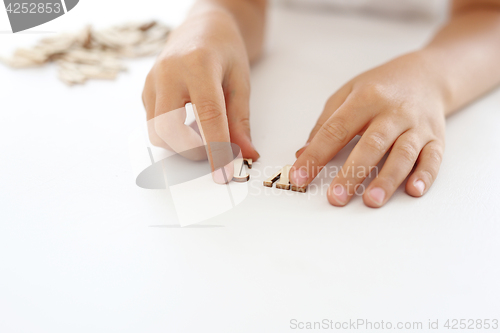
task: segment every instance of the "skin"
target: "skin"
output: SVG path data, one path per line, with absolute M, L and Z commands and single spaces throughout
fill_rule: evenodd
M 184 125 L 183 113 L 176 111 L 172 118 L 159 117 L 168 112 L 177 110 L 189 102 L 195 104 L 198 117 L 206 142 L 234 142 L 241 148 L 242 156 L 256 160 L 260 158 L 251 141 L 249 121 L 250 71 L 250 64 L 261 52 L 263 37 L 266 1 L 213 1 L 205 0 L 197 2 L 188 15 L 187 20 L 171 34 L 165 47 L 147 77 L 142 97 L 147 116 L 150 141 L 155 145 L 179 152 L 200 145 L 194 129 Z M 219 183 L 226 183 L 228 178 L 214 172 L 214 180 Z M 214 170 L 213 152 L 209 151 L 209 156 Z M 159 121 L 150 126 L 153 118 L 167 121 Z M 226 169 L 226 174 L 232 174 L 230 165 Z M 186 146 L 186 142 L 193 143 Z
M 330 186 L 327 195 L 328 201 L 335 206 L 345 206 L 354 195 L 355 191 L 383 157 L 388 154 L 387 160 L 363 193 L 363 201 L 367 206 L 376 208 L 384 205 L 406 179 L 406 193 L 419 198 L 429 190 L 437 176 L 445 147 L 445 118 L 449 115 L 500 84 L 500 0 L 453 0 L 450 19 L 422 49 L 399 57 L 352 79 L 329 98 L 304 147 L 297 151 L 297 159 L 289 173 L 292 185 L 305 186 L 311 182 L 326 164 L 356 135 L 362 136 Z M 143 99 L 149 119 L 180 107 L 190 101 L 197 105 L 201 125 L 208 141 L 230 141 L 239 144 L 244 156 L 257 159 L 259 155 L 251 143 L 248 121 L 249 113 L 249 64 L 261 54 L 267 2 L 263 0 L 204 0 L 196 3 L 185 23 L 174 32 L 147 78 L 143 94 Z M 174 148 L 150 131 L 151 141 L 167 148 Z

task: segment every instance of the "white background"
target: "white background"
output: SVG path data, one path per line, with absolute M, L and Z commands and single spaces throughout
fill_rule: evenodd
M 422 199 L 410 198 L 401 187 L 385 207 L 377 210 L 366 208 L 358 196 L 345 208 L 330 207 L 324 195 L 283 192 L 260 187 L 264 168 L 294 163 L 294 152 L 302 145 L 329 95 L 353 76 L 399 54 L 417 48 L 428 40 L 437 26 L 436 22 L 410 22 L 273 8 L 270 17 L 266 56 L 252 71 L 252 123 L 254 142 L 262 157 L 251 172 L 251 195 L 233 210 L 203 223 L 202 227 L 179 228 L 168 191 L 138 189 L 130 162 L 128 137 L 145 119 L 140 97 L 144 80 L 154 58 L 128 61 L 129 71 L 113 82 L 92 81 L 83 86 L 69 88 L 57 80 L 55 66 L 26 70 L 12 70 L 0 65 L 0 332 L 289 332 L 292 318 L 303 321 L 364 319 L 390 322 L 439 320 L 441 328 L 446 319 L 499 319 L 500 307 L 499 147 L 500 94 L 497 90 L 449 118 L 447 125 L 447 150 L 438 180 Z M 28 45 L 49 32 L 74 31 L 89 23 L 100 26 L 155 17 L 176 26 L 189 6 L 189 1 L 143 1 L 137 2 L 85 0 L 66 15 L 26 33 L 11 35 L 5 12 L 0 9 L 0 53 L 9 54 L 15 46 Z M 332 160 L 331 166 L 341 166 L 353 144 Z

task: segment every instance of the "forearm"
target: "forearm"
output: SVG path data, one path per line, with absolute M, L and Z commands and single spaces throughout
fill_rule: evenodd
M 234 20 L 237 25 L 244 40 L 248 56 L 251 61 L 255 60 L 261 54 L 263 46 L 265 24 L 266 16 L 267 0 L 198 0 L 193 7 L 188 15 L 187 20 L 212 20 L 216 21 L 218 15 L 230 15 Z
M 441 86 L 443 90 L 445 111 L 448 115 L 497 86 L 500 82 L 500 1 L 493 0 L 487 1 L 473 1 L 461 0 L 455 1 L 450 20 L 436 35 L 430 43 L 419 52 L 436 75 L 436 79 L 441 82 Z

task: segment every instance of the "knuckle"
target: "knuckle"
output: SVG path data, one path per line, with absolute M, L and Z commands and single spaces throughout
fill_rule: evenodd
M 435 163 L 436 165 L 440 165 L 442 161 L 442 158 L 443 154 L 442 149 L 433 145 L 428 147 L 428 151 L 426 152 L 427 158 L 432 162 L 430 163 Z
M 387 176 L 381 177 L 378 179 L 378 183 L 377 185 L 387 190 L 391 191 L 395 189 L 399 186 L 399 184 L 395 177 L 394 177 L 390 175 L 385 175 Z
M 394 146 L 394 151 L 397 155 L 399 157 L 410 163 L 414 163 L 417 160 L 419 152 L 413 143 L 403 143 Z
M 238 122 L 240 125 L 241 126 L 246 129 L 250 129 L 250 121 L 249 117 L 243 117 L 239 119 Z
M 198 65 L 202 66 L 207 65 L 210 59 L 210 55 L 209 51 L 203 48 L 198 48 L 186 54 L 185 59 L 188 64 L 193 65 Z
M 187 70 L 192 71 L 202 69 L 212 68 L 214 60 L 214 53 L 209 47 L 203 46 L 196 46 L 184 52 L 167 54 L 160 57 L 157 62 L 158 71 L 163 74 L 174 72 L 181 70 L 183 71 Z
M 159 147 L 161 147 L 162 146 L 164 142 L 163 141 L 156 133 L 151 133 L 153 132 L 149 131 L 148 134 L 149 139 L 152 145 Z
M 175 136 L 175 129 L 174 125 L 167 121 L 163 121 L 166 119 L 162 118 L 159 117 L 161 117 L 166 114 L 164 114 L 161 116 L 156 116 L 154 122 L 153 127 L 151 130 L 152 134 L 157 137 L 157 142 L 158 140 L 165 141 L 162 139 L 170 140 L 172 136 Z
M 318 134 L 321 133 L 329 142 L 338 143 L 344 143 L 347 138 L 349 133 L 346 127 L 342 121 L 337 119 L 337 120 L 326 122 L 322 127 Z
M 367 101 L 380 100 L 389 100 L 389 90 L 384 84 L 380 83 L 367 83 L 362 86 L 358 92 L 360 99 Z
M 217 121 L 223 115 L 222 110 L 222 109 L 216 102 L 210 101 L 206 101 L 204 102 L 196 105 L 200 121 L 201 122 L 210 122 Z
M 315 168 L 320 168 L 321 154 L 321 152 L 316 149 L 309 149 L 303 154 L 308 154 L 303 156 L 307 159 L 308 167 L 312 169 L 314 172 Z
M 245 117 L 242 117 L 238 119 L 238 123 L 242 125 L 247 126 L 249 127 L 250 121 L 249 117 L 247 116 L 243 116 Z
M 251 93 L 249 83 L 246 82 L 246 79 L 239 80 L 230 81 L 230 82 L 223 86 L 226 103 L 234 105 L 235 104 L 239 105 L 244 104 L 240 107 L 248 111 L 248 107 Z
M 387 146 L 387 136 L 381 132 L 373 132 L 368 134 L 365 143 L 368 148 L 374 152 L 380 154 L 384 154 L 386 151 L 388 147 Z
M 427 178 L 430 185 L 431 184 L 434 182 L 436 175 L 432 172 L 428 170 L 422 170 L 421 173 L 425 175 L 424 179 Z
M 214 57 L 214 53 L 209 47 L 205 46 L 198 46 L 190 50 L 183 55 L 182 56 L 182 60 L 188 68 L 193 69 L 199 69 L 203 68 L 206 69 L 212 67 L 215 59 Z
M 232 129 L 240 131 L 240 130 L 247 131 L 247 132 L 250 131 L 250 120 L 248 116 L 247 117 L 243 117 L 235 119 L 235 120 L 230 122 L 229 125 L 231 131 Z
M 160 75 L 170 72 L 173 67 L 174 69 L 174 65 L 175 59 L 171 56 L 166 56 L 158 59 L 157 63 L 155 64 L 154 69 L 149 72 L 147 78 L 148 81 L 154 81 L 154 78 L 157 71 Z

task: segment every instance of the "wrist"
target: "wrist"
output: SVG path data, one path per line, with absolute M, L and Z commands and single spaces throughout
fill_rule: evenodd
M 445 67 L 440 63 L 440 59 L 428 49 L 421 49 L 410 54 L 414 59 L 414 61 L 418 62 L 428 80 L 427 84 L 439 95 L 440 102 L 441 101 L 444 114 L 446 116 L 452 112 L 453 104 L 453 89 L 444 70 Z
M 222 30 L 230 30 L 238 34 L 238 38 L 244 43 L 249 60 L 255 60 L 260 56 L 263 46 L 265 18 L 266 14 L 266 0 L 254 0 L 250 1 L 246 0 L 198 0 L 188 15 L 185 24 L 189 24 L 188 21 L 203 21 L 208 23 L 204 26 L 213 27 L 221 27 Z
M 237 23 L 233 14 L 230 10 L 222 5 L 209 2 L 202 2 L 204 1 L 198 3 L 192 8 L 188 14 L 184 23 L 191 22 L 206 22 L 212 24 L 232 24 L 237 27 Z

